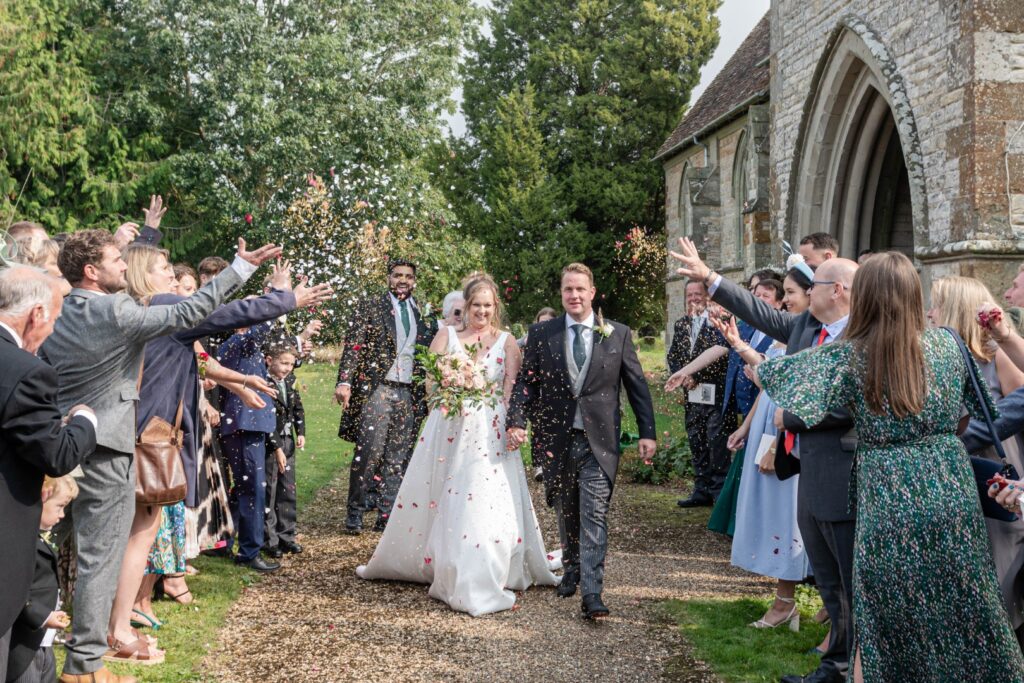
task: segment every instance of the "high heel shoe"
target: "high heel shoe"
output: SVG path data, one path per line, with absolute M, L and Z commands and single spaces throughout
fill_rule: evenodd
M 787 616 L 777 623 L 772 623 L 767 621 L 763 618 L 749 624 L 750 627 L 761 629 L 773 629 L 788 623 L 789 627 L 792 632 L 799 632 L 800 624 L 800 614 L 796 603 L 795 598 L 786 598 L 776 595 L 776 600 L 786 604 L 792 604 L 792 608 Z

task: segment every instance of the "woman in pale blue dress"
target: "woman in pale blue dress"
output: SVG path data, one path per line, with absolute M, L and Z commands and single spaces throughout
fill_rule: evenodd
M 729 447 L 737 450 L 746 444 L 737 500 L 735 531 L 733 539 L 731 563 L 750 572 L 778 579 L 774 603 L 762 618 L 750 625 L 756 628 L 774 628 L 787 623 L 793 631 L 799 630 L 799 613 L 795 601 L 795 586 L 810 574 L 808 561 L 797 522 L 797 476 L 781 481 L 774 474 L 774 440 L 778 431 L 773 423 L 777 405 L 762 391 L 752 410 L 739 430 L 730 436 Z M 789 313 L 798 314 L 807 308 L 809 301 L 806 290 L 810 283 L 806 275 L 798 271 L 790 271 L 784 283 L 786 294 L 784 302 Z M 715 324 L 734 348 L 749 365 L 761 363 L 762 357 L 740 338 L 734 321 L 723 323 L 716 320 Z M 773 358 L 785 355 L 785 346 L 777 341 L 766 351 L 765 358 Z M 754 462 L 762 453 L 764 458 L 758 463 Z

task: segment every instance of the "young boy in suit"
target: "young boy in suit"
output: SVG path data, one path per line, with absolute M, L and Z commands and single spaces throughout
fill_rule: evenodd
M 276 430 L 267 435 L 266 454 L 267 491 L 268 495 L 264 552 L 275 558 L 279 558 L 285 553 L 301 553 L 303 548 L 296 541 L 296 499 L 295 448 L 303 449 L 305 445 L 305 427 L 304 410 L 293 372 L 297 357 L 297 350 L 293 345 L 277 343 L 267 348 L 265 360 L 268 369 L 269 381 L 277 388 L 277 396 L 273 399 L 276 418 Z
M 43 502 L 40 523 L 41 534 L 37 540 L 35 570 L 28 598 L 12 628 L 7 677 L 7 683 L 51 683 L 56 680 L 56 664 L 52 647 L 55 633 L 68 628 L 70 621 L 68 615 L 60 610 L 57 572 L 56 551 L 42 535 L 64 517 L 64 509 L 78 494 L 78 486 L 71 476 L 57 478 L 45 477 L 41 497 Z

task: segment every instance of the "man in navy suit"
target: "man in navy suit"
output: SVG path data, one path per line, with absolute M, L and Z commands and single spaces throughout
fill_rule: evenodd
M 259 554 L 264 542 L 266 496 L 265 447 L 267 436 L 276 430 L 273 399 L 263 394 L 264 407 L 251 409 L 234 393 L 222 392 L 222 418 L 220 427 L 222 449 L 231 469 L 233 483 L 229 499 L 239 547 L 234 562 L 262 572 L 271 572 L 281 568 L 279 563 L 261 558 Z M 273 328 L 272 322 L 266 322 L 238 331 L 218 347 L 218 360 L 224 367 L 246 375 L 254 375 L 266 380 L 268 374 L 262 350 Z
M 746 376 L 743 370 L 745 363 L 740 355 L 731 349 L 729 353 L 723 404 L 723 415 L 728 411 L 732 410 L 742 418 L 751 410 L 758 394 L 756 386 Z M 757 273 L 751 278 L 752 284 L 750 288 L 755 297 L 777 310 L 781 310 L 784 291 L 782 283 L 775 278 L 759 278 Z M 738 321 L 738 328 L 742 341 L 748 344 L 758 353 L 764 354 L 773 342 L 772 338 L 743 321 Z
M 0 595 L 0 680 L 6 680 L 7 660 L 11 626 L 24 605 L 32 578 L 35 559 L 34 549 L 41 516 L 41 491 L 44 474 L 59 476 L 69 473 L 92 453 L 96 445 L 96 418 L 92 410 L 82 405 L 71 407 L 66 425 L 57 406 L 57 374 L 34 354 L 51 332 L 63 306 L 57 280 L 33 268 L 20 265 L 0 270 L 0 550 L 0 575 L 4 583 Z

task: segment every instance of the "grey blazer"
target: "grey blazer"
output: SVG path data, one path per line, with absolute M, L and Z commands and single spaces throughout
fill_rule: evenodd
M 135 419 L 139 374 L 146 343 L 153 338 L 197 326 L 224 300 L 239 290 L 244 280 L 234 269 L 229 267 L 189 298 L 170 306 L 146 306 L 138 303 L 125 293 L 107 294 L 75 288 L 65 299 L 62 312 L 55 325 L 54 332 L 43 344 L 39 356 L 57 370 L 59 384 L 58 405 L 63 414 L 75 404 L 84 403 L 93 409 L 97 417 L 97 445 L 123 453 L 133 453 L 136 434 Z
M 849 486 L 854 453 L 857 441 L 852 417 L 847 410 L 832 412 L 819 424 L 809 426 L 790 412 L 783 412 L 786 430 L 799 435 L 800 460 L 777 458 L 776 471 L 781 480 L 799 473 L 798 504 L 819 521 L 853 521 L 856 517 L 850 510 Z M 712 299 L 755 328 L 775 339 L 787 344 L 787 355 L 812 347 L 823 325 L 807 311 L 797 315 L 776 310 L 754 296 L 748 291 L 723 277 Z

